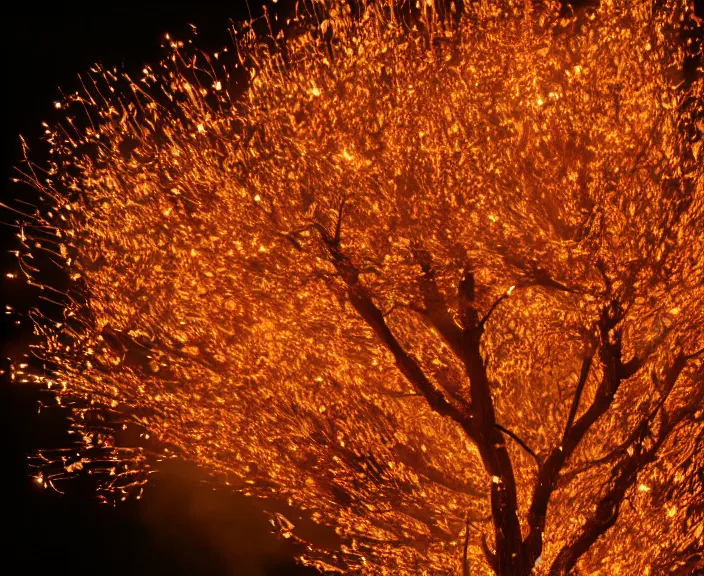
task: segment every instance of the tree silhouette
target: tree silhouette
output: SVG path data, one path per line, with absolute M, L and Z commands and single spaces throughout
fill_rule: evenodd
M 53 260 L 71 277 L 68 288 L 58 288 L 61 314 L 34 313 L 45 380 L 72 411 L 80 448 L 44 454 L 38 481 L 51 486 L 85 468 L 101 478 L 105 494 L 121 497 L 141 489 L 156 457 L 188 458 L 247 495 L 276 496 L 307 515 L 301 527 L 277 511 L 271 519 L 283 535 L 306 544 L 302 562 L 326 570 L 365 574 L 632 574 L 688 574 L 702 563 L 704 432 L 704 164 L 701 157 L 704 105 L 696 20 L 686 2 L 607 1 L 578 11 L 549 2 L 472 2 L 399 6 L 385 2 L 299 4 L 286 27 L 275 14 L 237 30 L 235 53 L 197 54 L 173 39 L 170 57 L 137 79 L 98 67 L 84 80 L 85 90 L 59 103 L 68 119 L 47 132 L 54 159 L 46 173 L 28 161 L 23 176 L 46 200 L 21 226 L 23 271 L 50 295 L 53 288 L 35 271 Z M 321 543 L 307 521 L 334 528 L 340 541 Z M 83 109 L 89 120 L 72 120 Z

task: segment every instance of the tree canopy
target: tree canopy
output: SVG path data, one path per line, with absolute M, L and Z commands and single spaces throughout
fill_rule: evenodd
M 704 398 L 704 90 L 694 16 L 686 1 L 609 0 L 577 10 L 551 2 L 462 2 L 416 5 L 327 1 L 299 4 L 286 25 L 274 14 L 235 31 L 236 50 L 204 55 L 173 39 L 170 57 L 137 77 L 98 67 L 84 78 L 84 90 L 57 103 L 67 120 L 46 130 L 53 161 L 45 171 L 28 161 L 23 176 L 45 199 L 37 211 L 20 221 L 22 271 L 60 305 L 58 314 L 34 313 L 44 380 L 72 410 L 79 448 L 46 454 L 39 481 L 51 485 L 85 467 L 100 476 L 105 493 L 121 497 L 141 489 L 158 456 L 185 457 L 246 494 L 277 497 L 338 534 L 339 543 L 327 545 L 280 513 L 273 520 L 284 536 L 306 543 L 302 562 L 327 570 L 365 574 L 569 574 L 685 574 L 703 560 Z M 67 285 L 53 285 L 39 274 L 39 261 L 52 261 L 67 274 Z

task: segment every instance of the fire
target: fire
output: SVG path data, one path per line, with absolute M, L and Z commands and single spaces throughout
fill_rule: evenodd
M 172 38 L 170 55 L 139 78 L 96 66 L 81 91 L 54 105 L 67 117 L 46 132 L 53 158 L 46 169 L 27 161 L 22 178 L 44 198 L 37 215 L 22 214 L 20 271 L 59 304 L 60 313 L 33 314 L 45 378 L 60 401 L 72 407 L 79 448 L 43 454 L 42 486 L 90 470 L 108 498 L 139 495 L 159 457 L 187 458 L 243 493 L 279 498 L 337 532 L 343 543 L 338 551 L 308 541 L 304 564 L 362 574 L 461 574 L 470 565 L 473 573 L 562 573 L 578 563 L 586 574 L 643 573 L 688 564 L 703 544 L 701 495 L 704 310 L 704 167 L 697 159 L 704 129 L 704 82 L 681 72 L 697 45 L 682 46 L 682 32 L 696 26 L 686 2 L 613 1 L 569 14 L 554 3 L 425 3 L 407 11 L 388 1 L 349 4 L 331 0 L 301 5 L 280 39 L 278 19 L 269 18 L 236 31 L 237 50 L 212 55 L 194 52 Z M 69 287 L 50 285 L 38 268 L 59 262 Z M 278 514 L 271 520 L 286 538 L 303 539 L 292 522 Z

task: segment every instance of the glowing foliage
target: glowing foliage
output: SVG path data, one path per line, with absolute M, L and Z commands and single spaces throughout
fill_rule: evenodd
M 566 573 L 577 562 L 585 574 L 658 574 L 692 568 L 702 547 L 704 278 L 704 83 L 684 69 L 699 49 L 682 39 L 694 24 L 685 2 L 603 1 L 600 7 L 573 13 L 547 2 L 470 2 L 398 10 L 385 1 L 353 6 L 332 1 L 300 7 L 282 41 L 273 18 L 262 37 L 247 27 L 237 33 L 237 69 L 223 55 L 191 54 L 175 41 L 169 58 L 137 79 L 98 68 L 84 81 L 85 91 L 60 102 L 68 121 L 47 131 L 54 161 L 47 175 L 29 163 L 24 178 L 46 198 L 42 213 L 23 225 L 22 269 L 39 284 L 32 255 L 49 250 L 71 277 L 59 322 L 36 315 L 41 354 L 60 401 L 74 403 L 74 427 L 82 443 L 47 465 L 53 482 L 84 467 L 104 474 L 106 492 L 121 495 L 141 487 L 157 454 L 186 457 L 246 493 L 280 497 L 339 534 L 339 550 L 317 544 L 312 535 L 303 561 L 322 568 L 369 574 L 461 574 L 466 561 L 474 574 Z M 286 537 L 309 539 L 281 515 L 275 522 Z M 143 445 L 128 436 L 134 424 L 142 429 Z M 71 120 L 82 109 L 90 120 Z

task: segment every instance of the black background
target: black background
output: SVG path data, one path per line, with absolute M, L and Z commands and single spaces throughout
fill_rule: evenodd
M 9 382 L 7 356 L 17 359 L 27 346 L 27 322 L 15 325 L 16 317 L 2 314 L 1 365 L 0 421 L 2 428 L 0 451 L 0 575 L 57 573 L 76 574 L 186 574 L 263 576 L 317 574 L 294 564 L 294 547 L 275 538 L 263 510 L 268 505 L 223 490 L 215 491 L 204 483 L 200 473 L 183 465 L 172 465 L 153 477 L 142 499 L 114 507 L 100 504 L 92 488 L 77 481 L 64 496 L 41 488 L 31 480 L 26 456 L 36 449 L 69 445 L 64 414 L 55 409 L 37 413 L 40 391 L 31 385 L 14 385 Z M 52 103 L 59 98 L 59 87 L 68 94 L 79 87 L 77 75 L 96 62 L 137 72 L 146 63 L 155 63 L 164 52 L 161 47 L 166 31 L 179 38 L 190 37 L 190 23 L 198 26 L 197 46 L 214 51 L 229 43 L 229 20 L 241 20 L 248 15 L 244 0 L 237 1 L 213 7 L 196 2 L 190 4 L 138 5 L 104 3 L 43 6 L 31 3 L 18 3 L 0 9 L 3 47 L 2 104 L 4 158 L 2 180 L 2 201 L 27 197 L 30 191 L 9 183 L 13 167 L 21 160 L 19 133 L 41 154 L 41 122 L 54 119 Z M 8 303 L 22 310 L 36 295 L 20 280 L 7 279 L 6 272 L 16 269 L 15 258 L 7 251 L 18 248 L 12 227 L 0 225 L 2 270 L 0 307 Z M 0 222 L 11 223 L 13 217 L 0 209 Z

